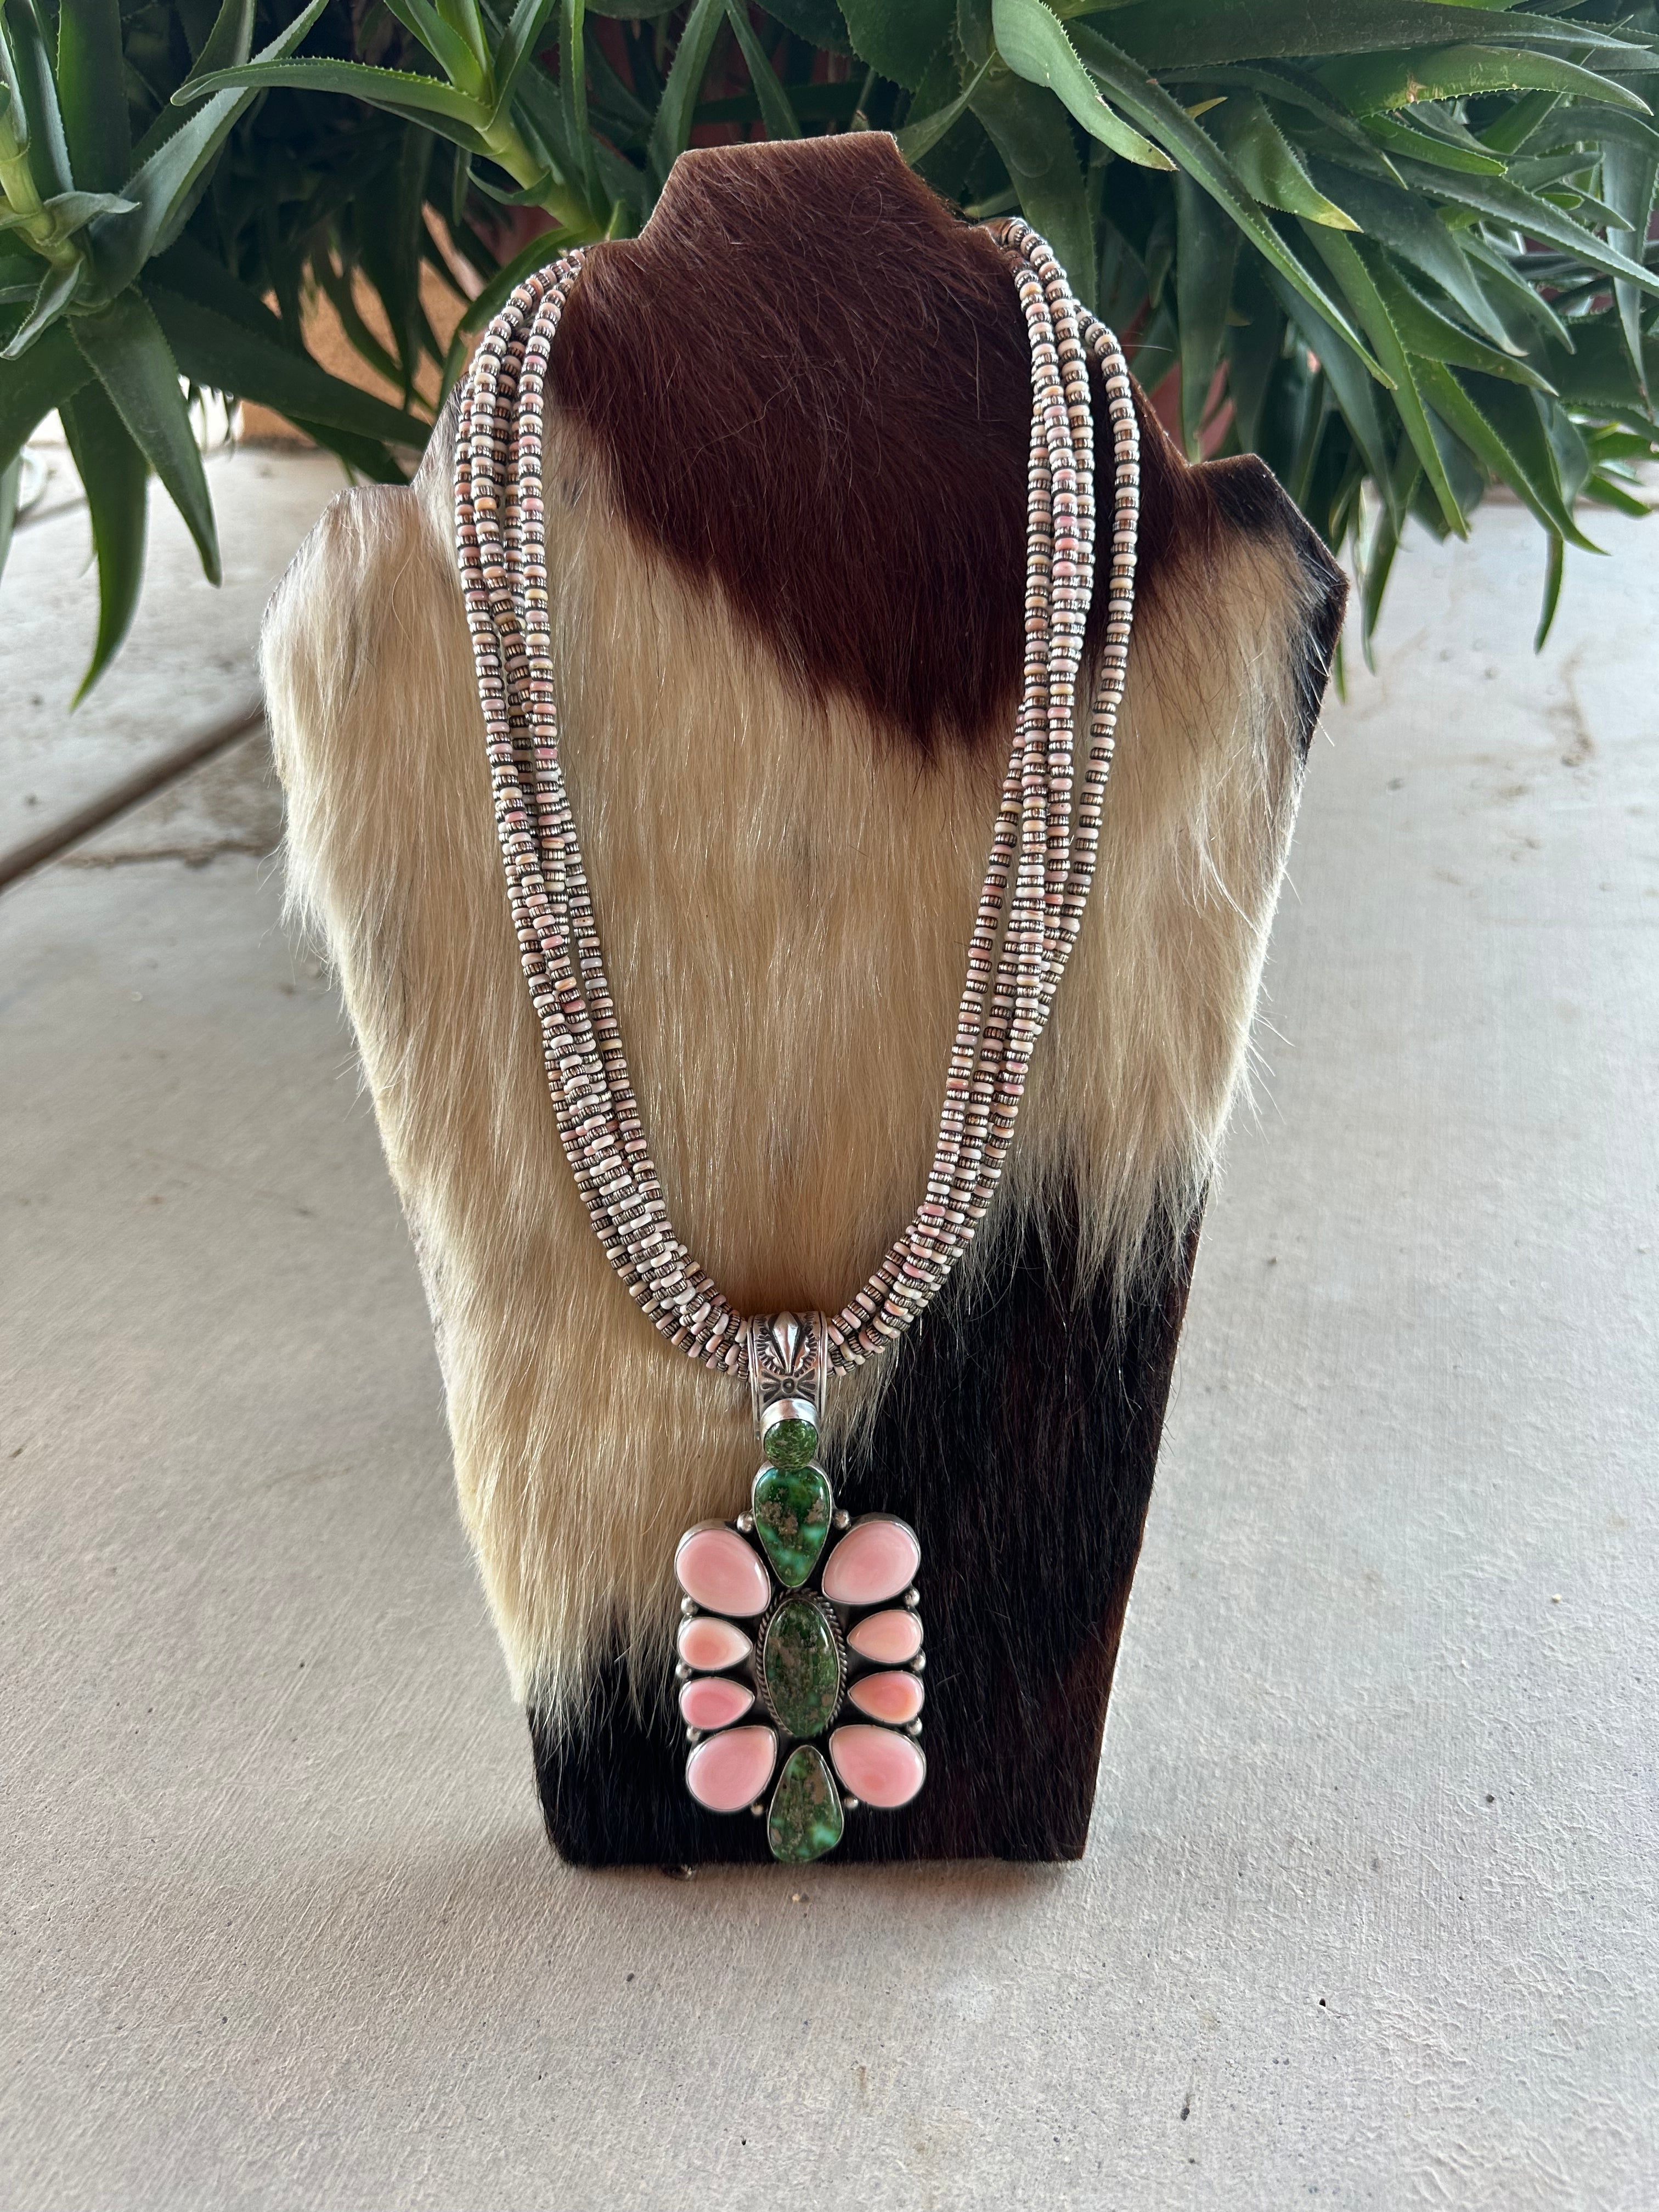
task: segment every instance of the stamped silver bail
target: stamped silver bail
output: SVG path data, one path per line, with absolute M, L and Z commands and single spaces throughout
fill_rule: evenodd
M 787 1310 L 750 1318 L 747 1337 L 752 1413 L 757 1434 L 763 1442 L 783 1421 L 800 1421 L 822 1432 L 829 1370 L 827 1321 L 823 1312 L 798 1313 Z

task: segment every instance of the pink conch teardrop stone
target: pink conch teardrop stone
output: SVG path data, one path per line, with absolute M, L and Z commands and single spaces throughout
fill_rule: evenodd
M 686 1763 L 685 1779 L 690 1792 L 705 1808 L 716 1813 L 738 1813 L 762 1796 L 771 1778 L 776 1755 L 777 1735 L 770 1727 L 749 1726 L 708 1737 L 692 1748 Z
M 682 1686 L 678 1704 L 683 1719 L 689 1727 L 708 1731 L 721 1729 L 744 1717 L 755 1703 L 754 1693 L 743 1681 L 716 1676 L 696 1679 Z M 901 1678 L 877 1677 L 878 1680 Z
M 763 1611 L 770 1594 L 770 1579 L 758 1553 L 733 1530 L 722 1524 L 708 1523 L 690 1530 L 682 1538 L 676 1555 L 675 1571 L 682 1588 L 697 1603 L 714 1612 L 745 1618 Z
M 921 1680 L 908 1672 L 885 1672 L 866 1675 L 853 1685 L 848 1693 L 853 1705 L 873 1719 L 896 1725 L 902 1725 L 915 1718 L 922 1708 L 925 1695 Z
M 711 1615 L 698 1615 L 683 1622 L 678 1633 L 678 1655 L 684 1663 L 702 1672 L 720 1671 L 745 1660 L 753 1648 L 750 1638 L 731 1622 Z
M 922 1646 L 922 1629 L 920 1615 L 912 1610 L 890 1610 L 867 1616 L 848 1632 L 847 1641 L 851 1650 L 861 1657 L 885 1666 L 902 1665 L 912 1659 Z
M 880 1726 L 854 1724 L 836 1729 L 830 1738 L 830 1748 L 836 1771 L 846 1789 L 875 1808 L 895 1808 L 908 1802 L 919 1791 L 925 1778 L 926 1762 L 917 1744 L 909 1737 Z
M 921 1557 L 918 1540 L 907 1524 L 894 1519 L 872 1516 L 856 1522 L 837 1545 L 826 1565 L 822 1579 L 823 1594 L 834 1602 L 857 1605 L 878 1604 L 899 1594 L 913 1581 Z

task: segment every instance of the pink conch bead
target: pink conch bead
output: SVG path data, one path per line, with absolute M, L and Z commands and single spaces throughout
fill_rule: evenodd
M 902 1665 L 912 1659 L 922 1646 L 922 1630 L 920 1614 L 914 1611 L 892 1609 L 867 1616 L 848 1632 L 847 1641 L 851 1650 L 860 1656 L 883 1665 Z
M 885 1516 L 869 1516 L 856 1522 L 837 1545 L 826 1565 L 822 1579 L 823 1593 L 834 1602 L 857 1605 L 878 1604 L 901 1593 L 912 1582 L 921 1561 L 921 1546 L 913 1531 L 902 1522 Z
M 694 1680 L 684 1685 L 679 1696 L 679 1709 L 686 1726 L 707 1731 L 718 1730 L 744 1717 L 755 1702 L 753 1692 L 742 1681 L 714 1675 Z M 877 1677 L 881 1680 L 897 1678 Z
M 917 1744 L 909 1737 L 883 1727 L 854 1724 L 836 1729 L 830 1739 L 830 1755 L 836 1772 L 846 1789 L 875 1808 L 894 1808 L 908 1802 L 919 1791 L 925 1778 L 926 1762 Z
M 854 1706 L 873 1719 L 901 1726 L 915 1719 L 922 1709 L 925 1694 L 921 1679 L 908 1672 L 885 1672 L 866 1675 L 853 1685 L 848 1693 Z
M 710 1615 L 698 1615 L 682 1622 L 678 1640 L 678 1655 L 686 1665 L 704 1672 L 721 1671 L 747 1658 L 753 1648 L 750 1638 L 732 1622 Z
M 720 1523 L 705 1523 L 683 1535 L 676 1555 L 675 1571 L 681 1586 L 695 1601 L 715 1612 L 745 1618 L 763 1611 L 770 1594 L 770 1579 L 758 1553 L 732 1529 Z
M 777 1735 L 770 1727 L 748 1726 L 708 1737 L 691 1750 L 684 1769 L 687 1786 L 693 1797 L 712 1813 L 733 1813 L 742 1810 L 762 1796 L 771 1777 L 776 1754 Z

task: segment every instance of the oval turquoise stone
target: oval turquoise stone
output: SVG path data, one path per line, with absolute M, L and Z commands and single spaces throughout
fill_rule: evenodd
M 828 1479 L 815 1466 L 791 1469 L 774 1467 L 763 1470 L 754 1482 L 751 1502 L 756 1533 L 779 1581 L 787 1588 L 797 1588 L 807 1579 L 821 1553 L 830 1529 L 834 1501 Z
M 786 1468 L 799 1468 L 811 1461 L 817 1448 L 819 1433 L 812 1422 L 793 1418 L 779 1420 L 763 1434 L 763 1448 L 769 1461 L 776 1467 Z
M 846 1817 L 835 1782 L 823 1757 L 813 1747 L 803 1744 L 790 1755 L 775 1789 L 767 1820 L 768 1842 L 775 1858 L 786 1863 L 809 1863 L 833 1850 L 842 1838 Z
M 821 1733 L 832 1720 L 840 1701 L 842 1662 L 830 1624 L 823 1608 L 808 1597 L 783 1601 L 773 1616 L 765 1632 L 762 1664 L 768 1699 L 781 1725 L 793 1735 L 805 1739 Z

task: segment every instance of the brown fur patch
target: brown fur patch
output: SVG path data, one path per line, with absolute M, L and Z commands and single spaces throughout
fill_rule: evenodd
M 562 407 L 604 459 L 615 505 L 633 530 L 693 583 L 718 582 L 732 608 L 816 703 L 835 693 L 927 750 L 942 737 L 984 743 L 1012 711 L 1021 661 L 1030 373 L 1028 337 L 1006 263 L 986 232 L 959 221 L 909 170 L 885 134 L 861 133 L 788 145 L 702 150 L 683 158 L 641 237 L 594 247 L 563 319 L 550 376 Z M 1187 470 L 1142 400 L 1143 526 L 1138 581 L 1143 598 L 1155 595 L 1177 544 L 1189 562 L 1202 556 L 1222 518 L 1204 479 Z M 1111 441 L 1101 435 L 1097 455 L 1103 512 L 1110 513 Z M 1092 370 L 1097 423 L 1106 422 L 1099 377 Z

